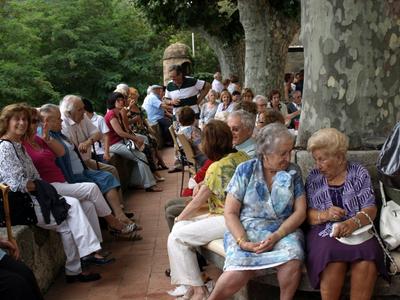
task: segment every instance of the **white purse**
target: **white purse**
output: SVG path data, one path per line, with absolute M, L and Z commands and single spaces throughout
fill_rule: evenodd
M 380 235 L 389 250 L 393 250 L 400 246 L 400 206 L 396 202 L 392 200 L 386 201 L 386 197 L 382 182 L 380 182 L 380 186 L 382 198 L 382 205 L 380 219 Z
M 358 245 L 374 237 L 374 235 L 371 229 L 372 229 L 372 224 L 368 224 L 356 230 L 350 235 L 346 237 L 336 238 L 339 241 L 344 244 L 351 245 Z M 330 235 L 332 238 L 334 235 L 334 233 L 336 226 L 338 223 L 334 223 L 332 227 L 332 231 Z

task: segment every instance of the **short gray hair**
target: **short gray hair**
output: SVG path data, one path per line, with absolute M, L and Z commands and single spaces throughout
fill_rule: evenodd
M 294 137 L 289 131 L 286 126 L 280 123 L 271 123 L 262 128 L 259 132 L 256 137 L 256 148 L 257 156 L 260 157 L 265 154 L 269 154 L 274 152 L 278 144 L 283 140 L 290 140 L 294 141 Z
M 233 118 L 237 117 L 240 118 L 241 122 L 242 125 L 246 128 L 252 130 L 254 130 L 255 124 L 255 118 L 254 114 L 252 114 L 242 109 L 239 110 L 235 111 L 234 111 L 229 114 L 228 118 Z
M 128 97 L 129 93 L 129 87 L 128 85 L 124 83 L 121 83 L 117 85 L 115 90 L 112 92 L 116 93 L 115 92 L 121 93 L 124 97 Z
M 54 104 L 48 103 L 50 104 L 45 104 L 40 107 L 39 110 L 40 113 L 51 113 L 55 111 L 59 110 L 59 106 L 58 106 Z
M 74 110 L 74 104 L 78 101 L 82 101 L 80 97 L 75 95 L 67 95 L 61 100 L 60 105 L 60 110 L 63 115 L 67 115 L 72 111 Z
M 265 96 L 261 95 L 257 95 L 253 98 L 253 102 L 257 103 L 257 101 L 261 101 L 264 103 L 262 104 L 267 104 L 268 102 Z

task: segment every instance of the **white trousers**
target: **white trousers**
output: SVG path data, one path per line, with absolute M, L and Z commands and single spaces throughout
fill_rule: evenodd
M 200 286 L 204 285 L 201 275 L 200 269 L 198 265 L 196 254 L 196 247 L 204 245 L 215 239 L 223 238 L 226 228 L 224 218 L 222 215 L 214 216 L 216 215 L 209 216 L 208 214 L 199 216 L 187 221 L 180 221 L 174 225 L 168 239 L 168 252 L 171 271 L 171 284 L 182 285 Z
M 136 150 L 130 151 L 122 141 L 121 142 L 114 144 L 110 147 L 110 152 L 117 154 L 127 159 L 134 161 L 135 163 L 131 173 L 131 179 L 130 181 L 131 185 L 139 185 L 147 188 L 155 185 L 156 183 L 155 179 L 147 163 L 147 159 L 144 153 Z
M 79 200 L 71 197 L 65 197 L 67 203 L 71 206 L 68 212 L 67 218 L 59 226 L 52 215 L 50 215 L 50 223 L 46 224 L 43 217 L 40 206 L 36 198 L 31 195 L 34 205 L 35 212 L 38 222 L 36 225 L 42 228 L 59 232 L 62 240 L 64 251 L 66 255 L 65 272 L 68 275 L 76 275 L 82 273 L 80 258 L 88 255 L 101 249 L 100 243 L 85 214 L 81 207 Z
M 81 205 L 88 219 L 100 242 L 102 242 L 102 236 L 101 229 L 99 223 L 98 217 L 102 217 L 113 214 L 100 190 L 96 184 L 88 182 L 70 184 L 66 182 L 64 183 L 54 182 L 51 183 L 60 195 L 72 197 L 76 198 L 81 201 Z M 90 206 L 94 205 L 95 209 L 94 215 Z

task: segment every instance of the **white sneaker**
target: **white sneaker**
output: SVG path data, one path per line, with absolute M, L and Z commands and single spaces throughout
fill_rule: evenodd
M 188 290 L 189 288 L 189 286 L 183 285 L 179 285 L 173 290 L 167 291 L 167 292 L 170 296 L 177 297 L 184 296 Z

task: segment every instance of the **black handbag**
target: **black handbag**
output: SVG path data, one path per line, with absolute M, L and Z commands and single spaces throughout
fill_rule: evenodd
M 32 225 L 37 223 L 37 218 L 34 209 L 33 203 L 29 193 L 15 192 L 10 191 L 8 194 L 9 206 L 10 210 L 11 226 L 18 225 Z M 3 197 L 0 193 L 0 227 L 6 227 L 5 220 L 3 202 Z

